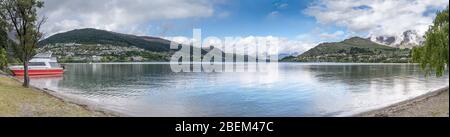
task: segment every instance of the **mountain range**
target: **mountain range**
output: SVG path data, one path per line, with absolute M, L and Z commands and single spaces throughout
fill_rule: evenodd
M 39 52 L 46 52 L 51 51 L 63 62 L 90 62 L 94 61 L 105 62 L 147 61 L 169 61 L 171 56 L 175 51 L 170 49 L 171 41 L 164 39 L 155 37 L 131 35 L 102 30 L 88 28 L 86 29 L 78 29 L 54 35 L 47 38 L 39 42 Z M 375 63 L 380 62 L 410 62 L 410 49 L 395 45 L 419 45 L 420 40 L 414 31 L 406 31 L 403 36 L 399 38 L 395 37 L 388 37 L 382 36 L 366 38 L 354 37 L 341 42 L 323 43 L 298 56 L 286 56 L 280 61 L 299 62 L 371 62 Z M 201 49 L 204 56 L 210 49 Z M 226 54 L 222 52 L 222 55 Z
M 144 36 L 140 36 L 118 33 L 109 31 L 90 28 L 78 29 L 53 35 L 39 42 L 39 47 L 38 52 L 51 52 L 62 62 L 107 62 L 152 61 L 161 61 L 165 62 L 170 61 L 171 55 L 175 53 L 176 50 L 171 50 L 170 45 L 172 41 L 156 37 Z M 199 49 L 202 55 L 206 55 L 212 49 L 208 49 Z M 198 59 L 203 57 L 193 55 L 190 59 Z M 215 55 L 224 58 L 226 53 L 221 52 L 221 55 Z M 199 48 L 191 46 L 192 51 Z M 243 58 L 249 59 L 248 55 Z M 236 57 L 241 55 L 234 54 Z
M 353 62 L 376 63 L 405 63 L 410 62 L 410 49 L 404 49 L 396 48 L 380 44 L 373 42 L 369 39 L 357 37 L 352 37 L 341 42 L 323 43 L 317 46 L 298 56 L 291 56 L 283 58 L 281 61 L 288 62 Z
M 379 44 L 397 48 L 406 48 L 411 49 L 414 47 L 422 45 L 425 39 L 417 33 L 418 32 L 413 30 L 409 30 L 397 35 L 370 35 L 368 39 Z

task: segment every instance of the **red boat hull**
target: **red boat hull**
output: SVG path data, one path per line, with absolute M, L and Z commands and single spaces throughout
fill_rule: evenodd
M 65 72 L 64 71 L 63 69 L 47 69 L 37 70 L 37 69 L 35 70 L 31 69 L 33 70 L 28 70 L 28 75 L 31 76 L 49 75 L 61 75 Z M 15 76 L 24 76 L 24 70 L 11 70 Z

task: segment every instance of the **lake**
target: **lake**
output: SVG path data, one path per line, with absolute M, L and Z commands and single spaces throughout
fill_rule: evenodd
M 66 70 L 63 77 L 32 78 L 31 84 L 41 88 L 47 88 L 66 95 L 94 103 L 101 107 L 131 116 L 186 117 L 214 117 L 218 116 L 235 117 L 291 117 L 314 116 L 346 116 L 382 107 L 421 95 L 449 84 L 448 72 L 445 76 L 439 78 L 433 77 L 424 77 L 418 65 L 408 64 L 355 64 L 349 63 L 345 64 L 339 63 L 281 63 L 263 73 L 175 73 L 171 71 L 169 63 L 119 63 L 117 64 L 65 64 Z

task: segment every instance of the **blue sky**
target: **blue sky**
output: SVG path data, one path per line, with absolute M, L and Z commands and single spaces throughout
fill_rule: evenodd
M 313 1 L 271 0 L 260 0 L 257 2 L 254 0 L 236 0 L 216 5 L 215 16 L 204 18 L 195 18 L 171 20 L 163 20 L 150 23 L 150 26 L 155 26 L 155 28 L 150 30 L 148 34 L 157 36 L 161 35 L 170 36 L 192 36 L 192 28 L 201 28 L 203 36 L 215 36 L 219 37 L 234 36 L 234 37 L 239 36 L 243 37 L 248 36 L 272 36 L 283 37 L 293 39 L 302 34 L 315 32 L 319 27 L 321 31 L 333 33 L 341 28 L 331 25 L 322 25 L 317 23 L 314 17 L 305 15 L 303 10 Z M 170 26 L 172 29 L 167 30 L 166 26 Z
M 444 9 L 448 4 L 448 0 L 150 0 L 43 0 L 46 6 L 39 11 L 40 16 L 48 16 L 48 21 L 43 27 L 44 32 L 49 36 L 57 33 L 84 28 L 94 28 L 129 34 L 154 36 L 167 38 L 180 37 L 191 38 L 193 28 L 201 28 L 203 37 L 211 36 L 222 37 L 264 38 L 271 39 L 276 38 L 281 39 L 283 52 L 301 53 L 323 42 L 331 42 L 338 41 L 355 36 L 365 37 L 374 36 L 399 36 L 404 32 L 410 30 L 416 31 L 419 35 L 423 35 L 433 20 L 436 11 Z
M 332 20 L 326 23 L 321 22 L 317 19 L 319 15 L 311 15 L 308 11 L 311 7 L 318 6 L 322 6 L 326 7 L 336 3 L 330 3 L 314 0 L 229 0 L 214 5 L 214 14 L 208 17 L 192 18 L 153 21 L 149 23 L 152 28 L 147 33 L 148 35 L 168 37 L 173 36 L 184 36 L 188 37 L 192 35 L 192 28 L 201 28 L 204 36 L 218 36 L 216 37 L 237 36 L 243 37 L 250 36 L 273 36 L 291 39 L 299 39 L 306 37 L 309 41 L 320 42 L 338 41 L 355 36 L 366 37 L 371 34 L 373 30 L 353 30 L 350 25 L 343 25 L 333 22 L 339 22 L 339 20 Z M 419 5 L 426 8 L 422 13 L 423 17 L 429 17 L 428 20 L 421 24 L 406 24 L 402 31 L 394 32 L 399 34 L 407 30 L 415 30 L 419 26 L 423 28 L 428 25 L 437 10 L 441 10 L 449 3 L 444 0 L 438 0 L 438 2 L 434 1 L 428 1 L 431 3 L 419 3 Z M 354 5 L 349 9 L 363 11 L 371 11 L 373 2 L 363 2 L 359 5 Z M 383 30 L 395 27 L 398 24 L 380 24 L 387 26 Z M 393 3 L 393 5 L 402 6 L 403 2 Z M 391 33 L 385 34 L 376 34 L 379 35 L 396 35 Z M 411 4 L 411 10 L 418 5 Z M 347 0 L 347 3 L 355 2 L 351 0 Z M 445 3 L 442 5 L 436 5 L 439 3 Z M 415 18 L 411 18 L 411 22 L 414 21 Z M 411 3 L 415 1 L 405 1 Z M 359 15 L 350 15 L 356 17 Z M 373 26 L 379 25 L 375 23 Z
M 284 1 L 262 0 L 256 4 L 254 0 L 243 0 L 241 1 L 232 1 L 229 3 L 217 5 L 217 14 L 224 14 L 221 16 L 216 16 L 209 18 L 190 19 L 178 20 L 173 20 L 168 22 L 183 24 L 194 24 L 193 26 L 197 28 L 202 28 L 207 34 L 205 35 L 226 36 L 233 35 L 231 36 L 262 35 L 294 36 L 307 31 L 316 26 L 314 18 L 306 16 L 302 13 L 302 9 L 306 8 L 308 1 Z M 187 28 L 185 34 L 189 34 L 189 31 L 192 31 L 192 28 Z M 174 35 L 179 35 L 178 32 L 173 32 Z

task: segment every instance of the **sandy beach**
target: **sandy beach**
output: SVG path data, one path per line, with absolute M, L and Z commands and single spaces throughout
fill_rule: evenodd
M 442 88 L 424 95 L 408 100 L 395 104 L 391 105 L 387 107 L 355 115 L 357 117 L 449 117 L 449 86 Z

